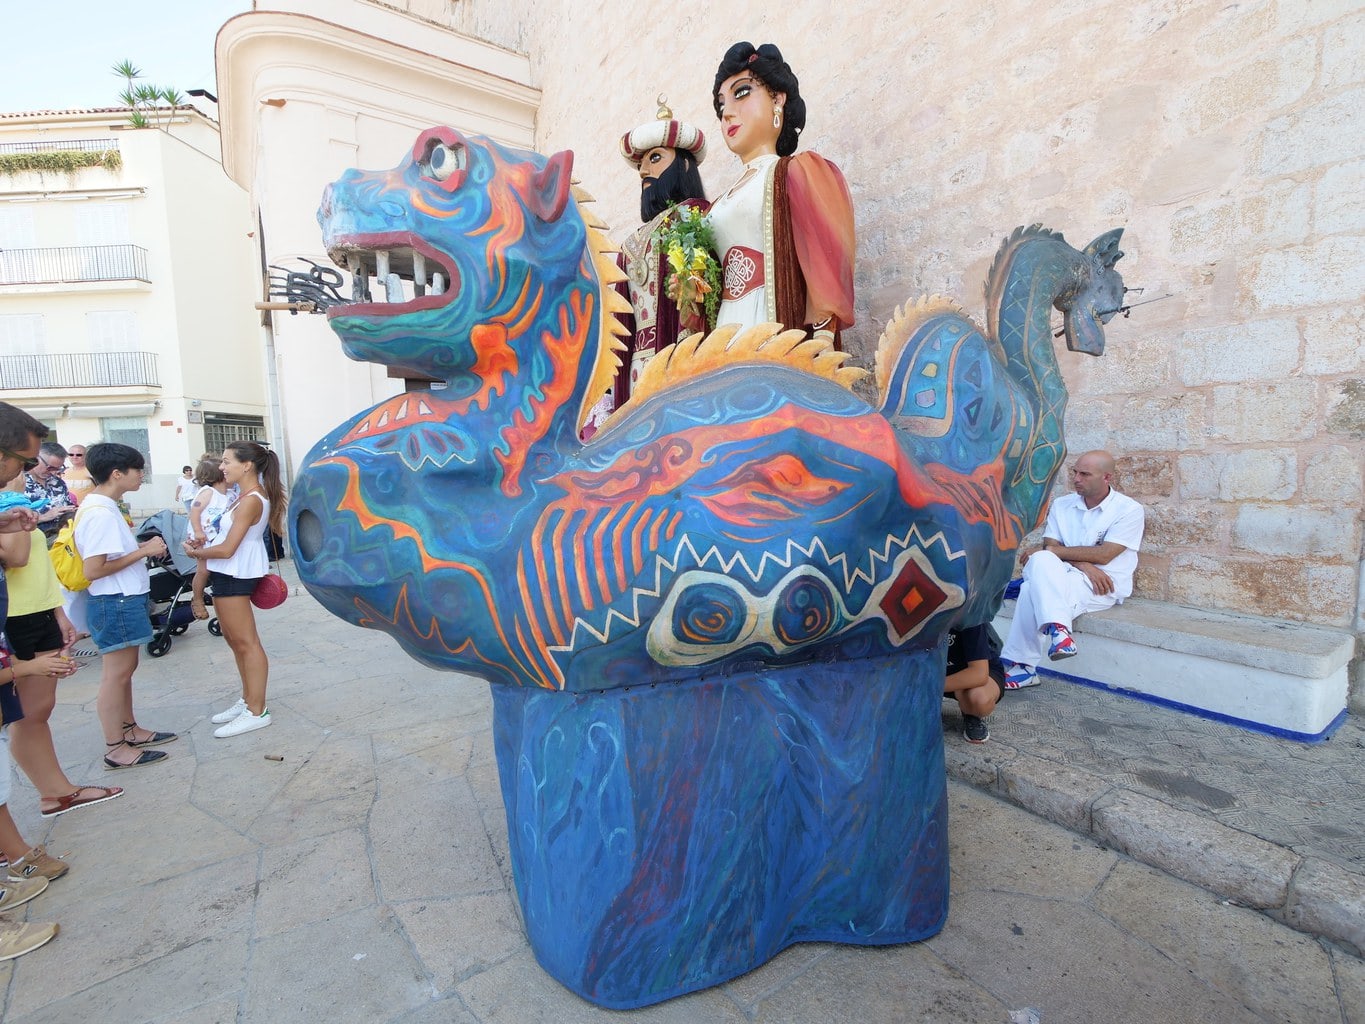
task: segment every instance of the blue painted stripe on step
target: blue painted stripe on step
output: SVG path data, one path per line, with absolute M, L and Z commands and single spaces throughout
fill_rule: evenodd
M 1345 708 L 1319 733 L 1308 733 L 1285 729 L 1208 710 L 1128 688 L 1114 686 L 1090 679 L 1061 672 L 1048 668 L 1039 667 L 1038 675 L 1113 693 L 1210 720 L 1232 725 L 1271 736 L 1309 744 L 1314 744 L 1328 741 L 1346 719 L 1347 712 Z

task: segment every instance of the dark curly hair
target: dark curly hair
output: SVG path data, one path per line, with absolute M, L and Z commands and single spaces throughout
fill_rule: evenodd
M 805 128 L 806 110 L 804 102 L 800 96 L 798 80 L 776 45 L 766 43 L 756 48 L 748 41 L 733 44 L 726 52 L 718 68 L 713 86 L 713 103 L 718 118 L 721 117 L 720 87 L 728 79 L 748 69 L 772 93 L 785 93 L 786 99 L 782 111 L 782 125 L 776 146 L 778 155 L 788 156 L 796 151 L 800 132 Z

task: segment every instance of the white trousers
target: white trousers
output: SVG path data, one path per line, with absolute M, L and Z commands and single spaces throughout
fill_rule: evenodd
M 1001 652 L 1001 659 L 1033 667 L 1046 660 L 1051 639 L 1040 631 L 1045 624 L 1058 623 L 1070 629 L 1075 615 L 1110 608 L 1116 601 L 1116 594 L 1098 595 L 1093 592 L 1089 579 L 1084 573 L 1062 561 L 1050 551 L 1041 551 L 1031 556 L 1024 565 L 1022 585 L 1008 635 Z

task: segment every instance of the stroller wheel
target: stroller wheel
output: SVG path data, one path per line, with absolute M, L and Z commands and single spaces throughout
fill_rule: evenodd
M 172 641 L 169 635 L 164 635 L 155 638 L 147 644 L 148 653 L 153 657 L 160 657 L 167 653 L 171 647 Z
M 213 617 L 208 622 L 207 629 L 210 634 L 216 636 L 222 636 L 222 631 L 221 626 L 217 617 Z

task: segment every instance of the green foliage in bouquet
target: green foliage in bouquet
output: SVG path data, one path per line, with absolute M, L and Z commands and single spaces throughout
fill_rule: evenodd
M 667 293 L 677 301 L 680 315 L 684 320 L 703 311 L 706 331 L 714 330 L 720 301 L 721 273 L 713 230 L 704 213 L 695 206 L 674 206 L 660 223 L 655 240 L 656 249 L 665 255 L 671 272 L 668 277 Z

